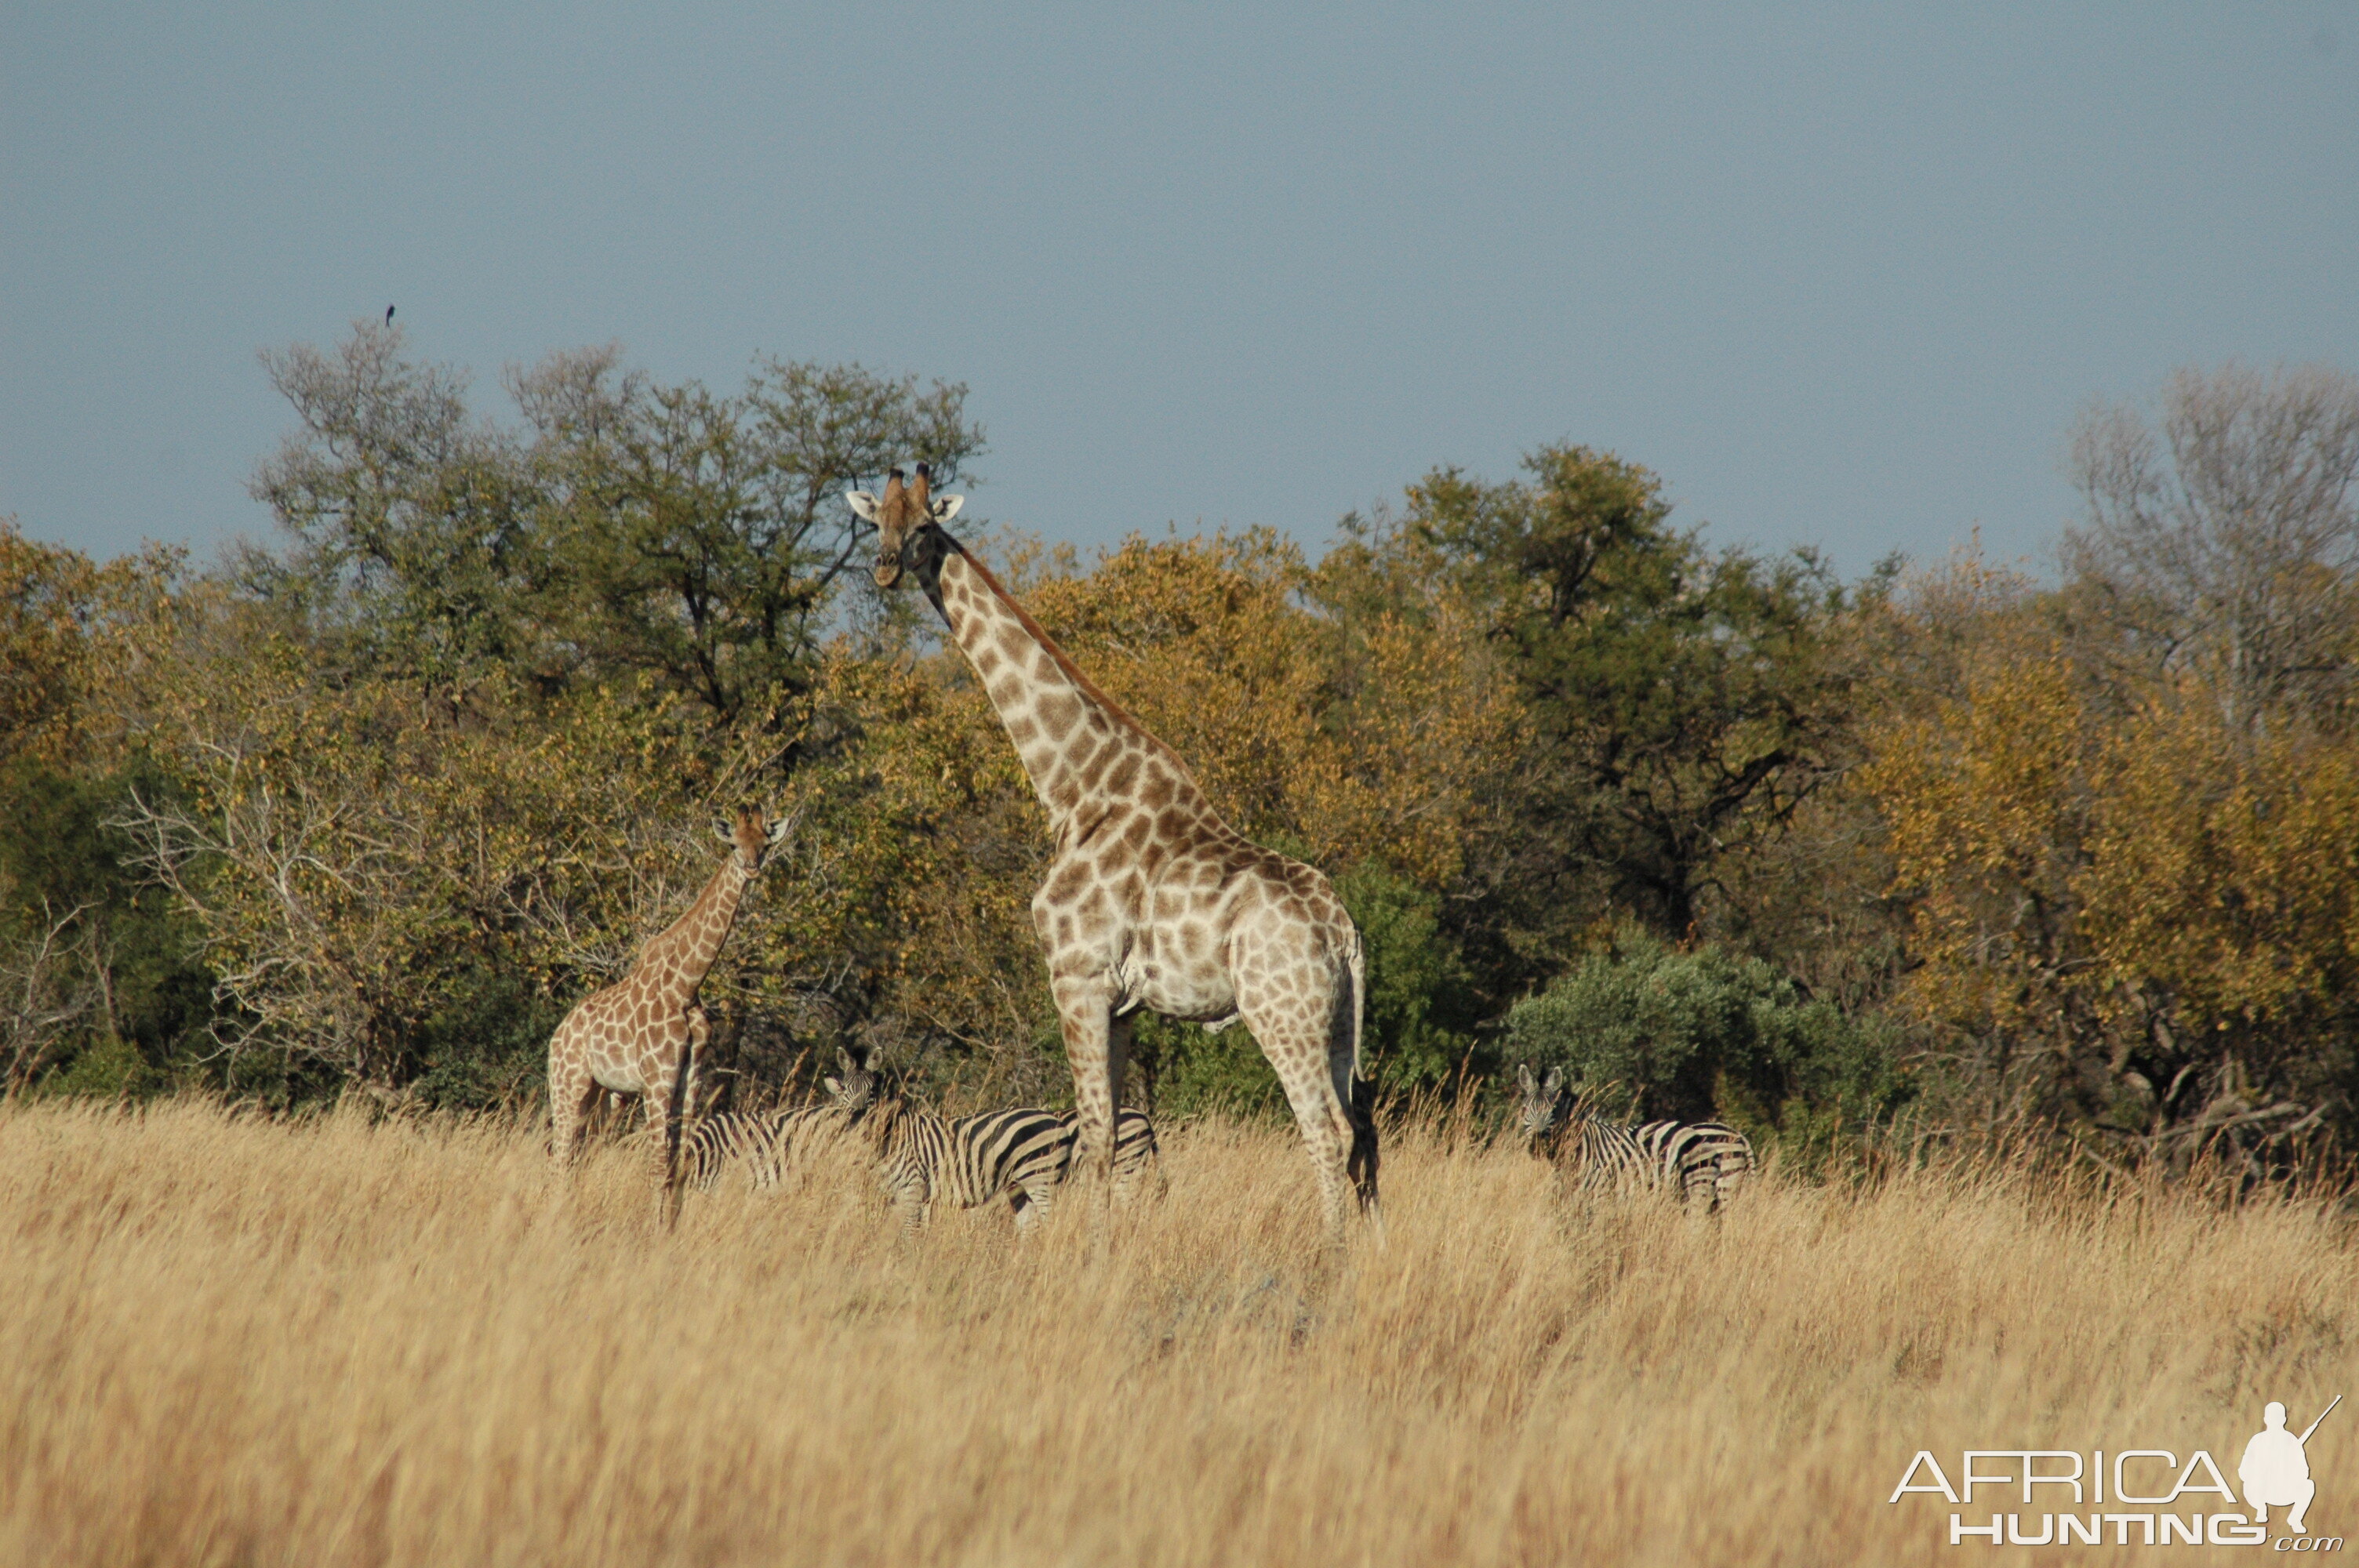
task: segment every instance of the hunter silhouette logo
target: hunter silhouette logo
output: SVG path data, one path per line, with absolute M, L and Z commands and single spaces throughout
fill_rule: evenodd
M 2298 1434 L 2288 1428 L 2286 1405 L 2271 1400 L 2262 1411 L 2263 1428 L 2245 1444 L 2233 1488 L 2210 1452 L 2198 1449 L 2185 1458 L 2160 1448 L 2070 1450 L 1965 1450 L 1960 1457 L 1955 1486 L 1931 1451 L 1918 1451 L 1887 1501 L 1896 1505 L 1911 1493 L 1935 1494 L 1960 1510 L 1948 1516 L 1948 1541 L 1953 1546 L 1975 1540 L 1993 1545 L 2267 1545 L 2277 1552 L 2340 1552 L 2343 1538 L 2310 1534 L 2306 1515 L 2317 1493 L 2309 1442 L 2342 1400 L 2340 1393 Z M 1975 1503 L 1977 1488 L 2006 1487 L 2026 1509 L 2046 1504 L 2044 1512 L 1990 1512 L 1984 1524 L 1963 1510 Z M 2274 1540 L 2269 1526 L 2271 1509 L 2286 1510 Z
M 2287 1412 L 2283 1403 L 2273 1401 L 2265 1406 L 2264 1430 L 2249 1439 L 2237 1472 L 2256 1524 L 2267 1524 L 2269 1506 L 2289 1508 L 2287 1526 L 2295 1534 L 2307 1534 L 2304 1516 L 2317 1488 L 2310 1472 L 2306 1446 L 2310 1436 L 2341 1400 L 2340 1394 L 2298 1438 L 2286 1430 Z

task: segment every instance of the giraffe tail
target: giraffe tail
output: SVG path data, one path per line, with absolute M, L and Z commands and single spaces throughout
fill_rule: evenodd
M 1365 992 L 1365 966 L 1364 939 L 1354 925 L 1346 962 L 1351 989 L 1350 1008 L 1350 1030 L 1353 1076 L 1356 1081 L 1363 1073 L 1363 1033 Z
M 1354 925 L 1346 962 L 1351 991 L 1349 1009 L 1352 1055 L 1346 1109 L 1352 1129 L 1352 1147 L 1347 1167 L 1364 1213 L 1379 1245 L 1385 1234 L 1378 1205 L 1378 1161 L 1377 1134 L 1373 1114 L 1375 1084 L 1362 1076 L 1365 989 L 1365 942 Z

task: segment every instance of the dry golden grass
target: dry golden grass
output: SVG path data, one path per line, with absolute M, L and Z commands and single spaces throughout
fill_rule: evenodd
M 654 1235 L 636 1150 L 597 1149 L 555 1206 L 537 1130 L 335 1117 L 289 1126 L 184 1102 L 135 1115 L 45 1107 L 0 1108 L 0 1560 L 46 1563 L 1886 1563 L 1953 1559 L 1940 1498 L 1886 1501 L 1913 1452 L 1996 1446 L 2210 1448 L 2229 1471 L 2265 1398 L 2309 1411 L 2359 1379 L 2359 1252 L 2344 1222 L 2316 1203 L 2218 1207 L 2164 1195 L 2108 1200 L 2002 1175 L 1906 1179 L 1864 1195 L 1767 1181 L 1717 1226 L 1644 1204 L 1565 1198 L 1528 1160 L 1408 1128 L 1387 1149 L 1388 1247 L 1321 1261 L 1302 1156 L 1280 1131 L 1213 1123 L 1167 1138 L 1168 1199 L 1116 1217 L 1102 1258 L 1075 1214 L 1016 1250 L 1003 1210 L 948 1218 L 905 1248 L 866 1192 L 822 1183 L 773 1198 L 693 1195 L 677 1234 Z M 2357 1417 L 2316 1439 L 2314 1529 L 2350 1529 Z

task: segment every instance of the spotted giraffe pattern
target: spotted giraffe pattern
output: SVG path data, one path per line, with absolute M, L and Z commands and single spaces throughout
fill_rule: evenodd
M 560 1024 L 549 1044 L 548 1072 L 554 1160 L 560 1168 L 571 1162 L 589 1106 L 602 1091 L 637 1095 L 649 1130 L 656 1133 L 654 1161 L 660 1219 L 669 1225 L 678 1215 L 681 1170 L 679 1147 L 693 1092 L 696 1066 L 709 1036 L 709 1022 L 696 995 L 734 923 L 745 890 L 788 825 L 770 823 L 755 808 L 715 828 L 731 851 L 686 914 L 642 949 L 625 979 L 579 1002 Z
M 881 499 L 852 492 L 853 509 L 879 525 L 878 585 L 890 589 L 911 570 L 984 686 L 1050 820 L 1056 844 L 1047 879 L 1030 903 L 1036 932 L 1045 952 L 1074 1085 L 1080 1131 L 1077 1173 L 1110 1179 L 1114 1121 L 1137 1011 L 1222 1027 L 1241 1017 L 1279 1077 L 1314 1167 L 1330 1237 L 1341 1236 L 1350 1189 L 1373 1227 L 1378 1227 L 1376 1134 L 1357 1075 L 1365 969 L 1360 934 L 1325 878 L 1315 869 L 1250 843 L 1218 816 L 1181 760 L 1092 682 L 980 562 L 940 528 L 963 498 L 931 499 L 923 464 L 908 485 L 896 470 Z

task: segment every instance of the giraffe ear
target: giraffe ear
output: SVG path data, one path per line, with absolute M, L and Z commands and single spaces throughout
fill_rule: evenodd
M 877 521 L 878 501 L 873 493 L 863 490 L 850 490 L 845 492 L 845 497 L 853 511 L 862 519 L 874 523 Z
M 964 498 L 962 494 L 953 494 L 940 497 L 932 501 L 929 507 L 930 515 L 936 523 L 944 523 L 954 517 L 962 505 Z
M 734 827 L 726 818 L 715 818 L 713 822 L 713 830 L 716 837 L 724 843 L 734 846 L 735 840 Z
M 783 841 L 792 830 L 793 823 L 790 818 L 779 818 L 769 823 L 766 832 L 766 838 L 767 845 L 774 848 Z

